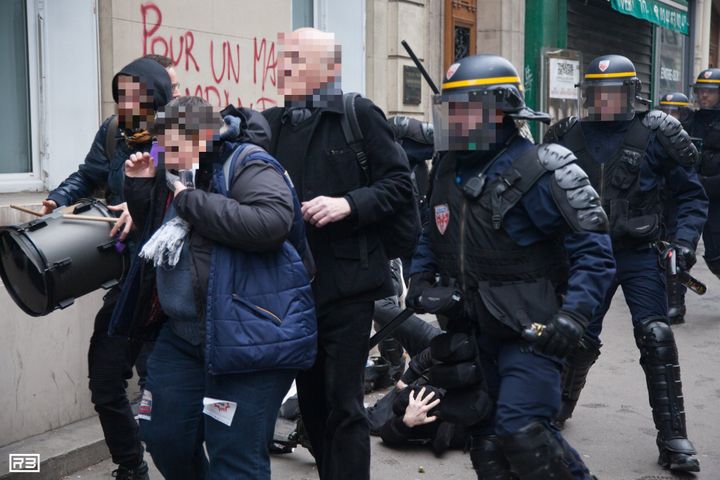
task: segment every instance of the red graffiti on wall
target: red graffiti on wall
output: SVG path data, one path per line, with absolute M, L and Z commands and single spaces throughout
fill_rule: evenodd
M 154 2 L 144 2 L 140 7 L 142 22 L 142 47 L 143 55 L 151 53 L 170 57 L 182 80 L 182 71 L 193 72 L 208 77 L 206 82 L 186 87 L 184 93 L 188 95 L 201 96 L 214 105 L 221 107 L 232 103 L 243 107 L 241 97 L 231 92 L 252 86 L 260 88 L 261 96 L 246 106 L 261 110 L 276 105 L 276 101 L 268 96 L 267 88 L 276 86 L 277 57 L 275 51 L 275 42 L 267 39 L 255 37 L 253 41 L 252 63 L 253 67 L 252 78 L 243 78 L 240 67 L 243 61 L 240 44 L 229 40 L 218 41 L 210 39 L 207 45 L 209 55 L 207 64 L 198 61 L 194 53 L 202 50 L 205 45 L 196 45 L 196 36 L 192 30 L 187 30 L 176 36 L 168 34 L 163 27 L 163 12 Z

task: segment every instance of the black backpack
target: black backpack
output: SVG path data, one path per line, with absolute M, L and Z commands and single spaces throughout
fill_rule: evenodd
M 388 259 L 410 257 L 414 254 L 421 231 L 421 224 L 419 211 L 415 199 L 419 195 L 416 190 L 398 208 L 394 215 L 380 222 L 378 226 L 381 241 Z M 370 180 L 370 171 L 367 156 L 364 150 L 364 137 L 359 124 L 355 107 L 355 98 L 362 96 L 358 93 L 344 93 L 343 98 L 343 115 L 341 119 L 341 124 L 346 141 L 355 154 L 356 158 L 368 184 Z M 401 146 L 397 144 L 398 150 L 404 152 Z M 417 189 L 413 181 L 413 190 Z

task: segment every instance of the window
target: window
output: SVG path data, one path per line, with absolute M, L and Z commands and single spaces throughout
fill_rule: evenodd
M 27 15 L 24 0 L 5 0 L 0 3 L 0 65 L 4 66 L 0 70 L 0 103 L 3 107 L 3 113 L 0 117 L 0 144 L 4 150 L 0 160 L 0 174 L 32 173 L 32 162 L 30 116 Z

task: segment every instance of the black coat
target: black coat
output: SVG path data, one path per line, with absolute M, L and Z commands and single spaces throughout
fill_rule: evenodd
M 307 225 L 308 240 L 317 265 L 317 272 L 313 286 L 319 309 L 336 300 L 374 300 L 391 295 L 393 291 L 388 264 L 378 233 L 378 222 L 391 216 L 405 199 L 413 195 L 408 160 L 397 143 L 382 111 L 367 98 L 358 98 L 355 104 L 369 166 L 369 181 L 365 179 L 355 155 L 346 142 L 340 123 L 342 107 L 326 107 L 315 110 L 313 115 L 296 127 L 292 127 L 287 108 L 275 107 L 263 112 L 271 127 L 272 143 L 270 151 L 284 166 L 295 184 L 301 202 L 310 200 L 318 196 L 345 197 L 351 205 L 352 213 L 347 219 L 318 228 Z

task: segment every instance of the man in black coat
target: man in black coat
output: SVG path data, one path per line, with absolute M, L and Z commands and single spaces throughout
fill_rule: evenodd
M 340 84 L 340 48 L 331 34 L 305 28 L 279 37 L 280 51 L 278 89 L 285 97 L 285 108 L 272 108 L 264 112 L 272 131 L 271 153 L 284 165 L 293 181 L 302 204 L 303 216 L 308 225 L 307 236 L 318 269 L 313 284 L 318 312 L 318 358 L 313 368 L 301 374 L 297 380 L 301 413 L 311 441 L 321 479 L 369 479 L 369 431 L 363 403 L 363 375 L 375 300 L 393 294 L 393 287 L 386 257 L 379 235 L 378 222 L 391 217 L 402 203 L 412 196 L 412 187 L 407 159 L 396 143 L 382 111 L 368 99 L 358 98 L 355 102 L 357 118 L 364 137 L 363 147 L 369 165 L 367 179 L 353 151 L 348 145 L 342 131 L 343 99 Z

